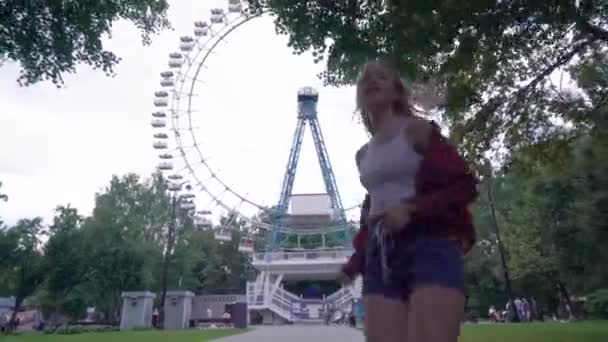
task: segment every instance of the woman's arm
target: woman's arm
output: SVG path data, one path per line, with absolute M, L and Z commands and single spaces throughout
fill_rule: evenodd
M 351 280 L 358 274 L 363 273 L 365 264 L 365 257 L 368 233 L 368 217 L 370 206 L 370 202 L 371 200 L 369 194 L 366 194 L 362 206 L 360 216 L 360 228 L 353 239 L 352 245 L 354 249 L 354 252 L 342 269 L 342 272 Z M 356 166 L 360 171 L 360 162 L 363 155 L 367 149 L 367 142 L 356 152 L 355 156 Z
M 369 211 L 370 199 L 369 195 L 366 195 L 362 207 L 360 217 L 360 228 L 353 240 L 353 244 L 354 252 L 342 269 L 342 272 L 348 276 L 352 280 L 358 274 L 363 273 L 365 264 L 365 253 L 366 249 L 368 232 L 367 219 Z
M 351 281 L 359 274 L 363 273 L 365 262 L 365 253 L 362 249 L 355 247 L 354 252 L 348 260 L 346 264 L 342 267 L 342 271 Z M 362 239 L 362 228 L 356 235 L 353 241 L 353 245 L 355 245 L 355 241 Z

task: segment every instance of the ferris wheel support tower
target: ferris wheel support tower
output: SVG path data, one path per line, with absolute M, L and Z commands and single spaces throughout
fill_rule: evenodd
M 348 311 L 354 300 L 360 297 L 360 278 L 356 282 L 355 287 L 344 287 L 321 300 L 305 300 L 283 289 L 282 282 L 292 280 L 334 280 L 352 252 L 350 245 L 352 228 L 347 221 L 319 123 L 317 107 L 319 95 L 317 91 L 309 86 L 298 90 L 298 100 L 297 123 L 282 185 L 279 201 L 274 211 L 273 223 L 265 252 L 252 254 L 252 265 L 259 271 L 256 281 L 248 283 L 247 291 L 249 310 L 259 313 L 266 323 L 288 322 L 319 321 L 323 315 L 324 310 L 331 306 Z M 293 186 L 305 131 L 306 125 L 310 127 L 327 194 L 292 194 Z M 310 243 L 304 244 L 304 239 Z
M 274 219 L 276 223 L 272 231 L 271 237 L 268 242 L 268 250 L 277 252 L 281 247 L 281 224 L 288 215 L 289 204 L 292 199 L 292 191 L 303 140 L 307 124 L 310 126 L 312 136 L 324 183 L 330 206 L 329 210 L 331 217 L 331 222 L 336 228 L 332 229 L 328 227 L 327 231 L 343 230 L 344 234 L 337 245 L 344 246 L 344 242 L 350 241 L 350 237 L 347 220 L 327 150 L 318 119 L 318 112 L 317 107 L 319 94 L 313 87 L 303 87 L 298 92 L 298 98 L 297 123 L 283 181 L 279 200 L 274 213 Z M 323 234 L 322 248 L 325 248 L 325 235 Z M 315 199 L 322 201 L 322 196 Z M 289 236 L 288 232 L 283 236 Z M 326 214 L 322 212 L 318 214 Z

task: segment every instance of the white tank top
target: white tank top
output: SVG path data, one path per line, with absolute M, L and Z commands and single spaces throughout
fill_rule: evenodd
M 415 194 L 415 178 L 422 156 L 417 153 L 405 136 L 404 129 L 408 123 L 404 123 L 396 135 L 386 142 L 379 143 L 373 139 L 368 142 L 359 161 L 359 170 L 361 183 L 367 190 L 371 198 L 370 217 L 376 216 L 383 213 L 387 209 L 393 208 L 412 198 Z

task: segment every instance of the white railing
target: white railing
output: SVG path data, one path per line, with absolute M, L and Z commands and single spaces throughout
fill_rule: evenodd
M 269 309 L 286 320 L 292 322 L 298 321 L 302 318 L 300 310 L 302 306 L 307 301 L 294 294 L 280 287 L 275 288 L 269 283 L 252 282 L 247 284 L 247 300 L 250 307 L 257 309 Z M 353 302 L 356 297 L 357 285 L 360 285 L 360 279 L 356 280 L 355 287 L 344 287 L 329 296 L 326 297 L 322 304 L 327 304 L 345 312 L 349 311 Z
M 266 262 L 292 260 L 314 260 L 323 259 L 342 260 L 352 256 L 353 251 L 349 249 L 344 250 L 328 251 L 316 251 L 294 252 L 275 252 L 257 253 L 253 254 L 253 261 Z
M 270 284 L 251 283 L 247 283 L 247 297 L 248 305 L 252 307 L 263 308 L 267 308 L 289 321 L 292 322 L 295 320 L 293 313 L 294 304 L 300 301 L 299 297 L 281 288 L 277 288 L 273 291 L 271 286 L 264 286 Z
M 327 303 L 333 304 L 336 307 L 342 310 L 348 310 L 350 307 L 354 298 L 353 289 L 349 287 L 344 287 L 342 288 L 326 298 Z
M 272 294 L 271 305 L 271 309 L 278 314 L 292 323 L 296 320 L 293 314 L 293 310 L 295 305 L 299 300 L 299 298 L 291 293 L 281 288 L 277 288 Z
M 248 283 L 247 286 L 247 301 L 249 306 L 263 306 L 265 303 L 265 298 L 263 289 L 263 285 L 253 282 L 255 283 Z
M 352 294 L 350 289 L 346 287 L 343 287 L 339 289 L 339 290 L 332 294 L 326 297 L 326 301 L 333 303 L 339 302 L 343 300 L 343 298 L 348 297 L 352 297 Z
M 294 302 L 298 302 L 301 301 L 301 298 L 294 294 L 280 287 L 276 289 L 275 293 L 279 293 L 284 297 L 289 300 Z
M 354 296 L 359 299 L 360 298 L 362 297 L 363 280 L 362 276 L 360 276 L 355 279 L 353 288 L 354 292 Z

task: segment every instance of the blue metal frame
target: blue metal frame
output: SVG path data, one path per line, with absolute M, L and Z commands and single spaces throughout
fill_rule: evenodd
M 275 223 L 269 242 L 269 250 L 275 251 L 278 250 L 280 242 L 278 236 L 279 221 L 287 212 L 289 206 L 289 202 L 292 192 L 306 124 L 310 125 L 314 143 L 326 190 L 330 198 L 331 203 L 335 218 L 338 224 L 343 225 L 345 230 L 349 231 L 345 214 L 334 173 L 330 161 L 328 153 L 317 116 L 317 112 L 318 94 L 298 94 L 298 119 L 293 139 L 285 174 L 283 180 L 282 187 L 278 204 L 273 215 Z M 346 236 L 347 240 L 351 236 L 347 232 Z
M 298 119 L 297 125 L 295 131 L 285 174 L 284 175 L 280 197 L 276 210 L 276 215 L 280 217 L 286 214 L 289 204 L 289 200 L 292 193 L 293 186 L 302 145 L 306 122 L 302 119 Z

